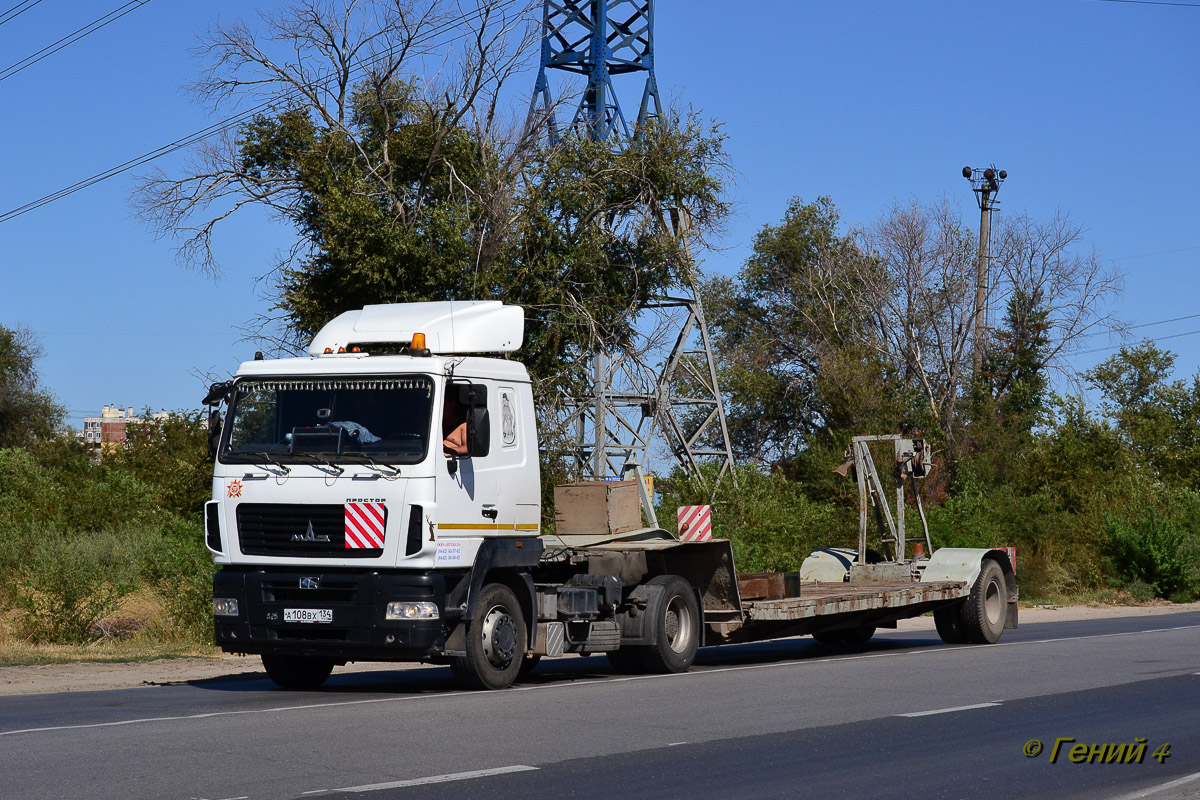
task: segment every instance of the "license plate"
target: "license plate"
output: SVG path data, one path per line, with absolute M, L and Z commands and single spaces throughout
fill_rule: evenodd
M 305 609 L 284 609 L 284 622 L 312 623 L 333 623 L 333 613 L 331 609 Z

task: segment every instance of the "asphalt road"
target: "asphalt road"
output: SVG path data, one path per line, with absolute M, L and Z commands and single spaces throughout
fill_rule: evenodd
M 284 693 L 265 680 L 214 680 L 190 685 L 0 698 L 0 796 L 7 798 L 186 798 L 263 800 L 319 797 L 390 798 L 711 797 L 1133 798 L 1200 798 L 1200 612 L 1150 617 L 1025 625 L 992 646 L 945 646 L 931 633 L 884 633 L 862 648 L 834 648 L 805 639 L 704 650 L 693 672 L 675 676 L 614 676 L 603 657 L 546 661 L 516 688 L 492 693 L 458 692 L 444 667 L 336 674 L 322 691 Z M 1107 763 L 1071 763 L 1072 745 L 1097 745 L 1096 762 L 1115 755 L 1103 745 L 1135 745 L 1146 740 L 1142 763 Z M 1044 744 L 1041 754 L 1028 758 L 1023 749 L 1032 738 Z M 1151 753 L 1169 742 L 1171 754 L 1160 763 Z M 1060 745 L 1056 764 L 1049 760 L 1058 738 L 1075 740 Z

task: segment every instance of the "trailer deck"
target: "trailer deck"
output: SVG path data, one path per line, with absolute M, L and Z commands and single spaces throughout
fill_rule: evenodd
M 811 617 L 878 610 L 907 608 L 929 602 L 947 602 L 965 597 L 969 590 L 964 582 L 946 582 L 924 583 L 911 582 L 907 583 L 800 583 L 799 596 L 743 601 L 743 608 L 748 621 L 777 621 L 802 619 Z

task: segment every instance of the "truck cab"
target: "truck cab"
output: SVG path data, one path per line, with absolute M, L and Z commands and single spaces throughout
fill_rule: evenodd
M 224 390 L 226 408 L 216 449 L 211 501 L 206 508 L 206 542 L 220 568 L 214 582 L 216 641 L 226 651 L 262 654 L 269 672 L 283 683 L 304 684 L 304 669 L 321 671 L 348 660 L 436 660 L 447 655 L 447 635 L 466 608 L 469 587 L 461 585 L 479 559 L 509 565 L 506 579 L 518 591 L 527 583 L 518 572 L 538 561 L 540 502 L 536 424 L 529 375 L 521 363 L 502 357 L 519 346 L 523 333 L 523 310 L 496 302 L 449 302 L 373 306 L 341 315 L 319 332 L 305 357 L 245 362 Z M 457 430 L 461 447 L 443 444 Z

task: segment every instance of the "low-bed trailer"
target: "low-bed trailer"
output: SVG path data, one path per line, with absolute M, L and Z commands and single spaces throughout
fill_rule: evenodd
M 826 643 L 865 643 L 878 628 L 895 628 L 898 621 L 933 612 L 939 635 L 949 643 L 994 643 L 1005 628 L 1017 628 L 1017 583 L 1007 550 L 941 548 L 930 559 L 916 559 L 906 563 L 880 562 L 870 565 L 877 575 L 890 573 L 890 580 L 852 580 L 857 551 L 840 548 L 822 548 L 806 559 L 799 573 L 736 573 L 730 541 L 717 539 L 709 542 L 682 542 L 662 530 L 644 529 L 621 537 L 543 536 L 551 558 L 542 561 L 598 562 L 597 571 L 612 569 L 614 555 L 625 562 L 646 560 L 648 574 L 679 575 L 697 592 L 697 608 L 702 618 L 701 646 L 749 642 L 808 635 Z M 664 613 L 648 615 L 652 625 L 663 621 Z

